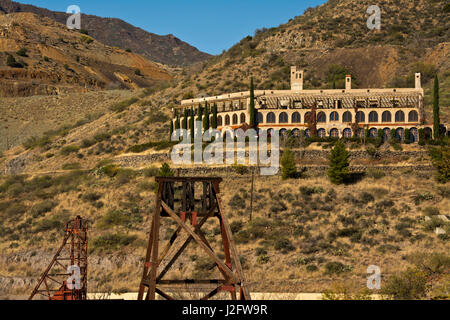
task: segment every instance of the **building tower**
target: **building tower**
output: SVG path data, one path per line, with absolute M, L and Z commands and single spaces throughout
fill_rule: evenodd
M 302 70 L 298 70 L 297 67 L 293 66 L 291 68 L 291 90 L 296 91 L 304 90 L 303 89 L 303 81 L 304 71 Z

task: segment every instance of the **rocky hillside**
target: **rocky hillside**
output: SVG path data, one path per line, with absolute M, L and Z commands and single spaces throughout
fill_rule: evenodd
M 173 66 L 184 66 L 203 61 L 209 58 L 210 55 L 202 52 L 187 43 L 182 41 L 171 34 L 163 36 L 157 35 L 136 27 L 122 20 L 113 18 L 103 18 L 96 16 L 82 14 L 82 29 L 86 30 L 91 36 L 99 41 L 108 45 L 130 50 L 140 54 L 153 61 Z M 0 12 L 8 13 L 21 12 L 30 12 L 47 17 L 65 25 L 69 14 L 61 12 L 56 12 L 30 5 L 23 4 L 7 0 L 0 0 Z
M 47 18 L 30 13 L 0 14 L 0 96 L 21 96 L 55 94 L 66 92 L 82 92 L 93 89 L 147 87 L 158 81 L 167 80 L 172 77 L 160 66 L 139 55 L 108 46 L 87 35 L 67 29 L 65 26 Z
M 381 30 L 368 30 L 366 23 L 369 16 L 365 10 L 374 3 L 368 1 L 332 0 L 319 7 L 308 9 L 304 15 L 293 18 L 287 23 L 275 28 L 257 30 L 254 36 L 248 36 L 226 52 L 210 60 L 200 69 L 186 70 L 178 89 L 183 92 L 179 97 L 188 96 L 215 95 L 225 91 L 236 91 L 248 89 L 249 79 L 253 75 L 257 88 L 289 89 L 289 66 L 296 65 L 305 69 L 306 88 L 331 88 L 334 84 L 337 88 L 344 86 L 343 77 L 350 72 L 354 79 L 354 85 L 361 87 L 397 87 L 414 86 L 412 75 L 416 72 L 423 73 L 423 84 L 429 93 L 430 81 L 436 71 L 441 79 L 441 101 L 443 106 L 450 106 L 449 85 L 450 71 L 450 31 L 449 6 L 445 5 L 446 1 L 411 0 L 386 0 L 378 2 L 382 12 Z M 430 96 L 426 100 L 429 107 Z

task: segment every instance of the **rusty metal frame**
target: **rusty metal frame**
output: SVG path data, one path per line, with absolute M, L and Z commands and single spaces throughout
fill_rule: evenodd
M 57 251 L 51 262 L 41 276 L 37 284 L 29 298 L 30 301 L 38 295 L 43 296 L 49 300 L 87 300 L 87 279 L 88 255 L 87 251 L 88 233 L 87 221 L 79 216 L 66 224 L 65 233 L 62 244 Z M 81 289 L 76 289 L 70 290 L 67 286 L 66 282 L 69 276 L 66 272 L 68 267 L 77 265 L 80 269 Z M 61 267 L 64 273 L 51 273 L 55 266 Z
M 220 188 L 221 178 L 201 177 L 157 177 L 158 188 L 147 250 L 142 278 L 139 289 L 138 300 L 156 300 L 156 294 L 167 300 L 175 300 L 172 296 L 162 290 L 161 286 L 168 285 L 183 285 L 184 289 L 194 285 L 205 284 L 215 285 L 214 289 L 201 299 L 207 300 L 212 298 L 222 291 L 230 292 L 231 299 L 237 300 L 239 295 L 239 300 L 247 300 L 251 299 L 245 280 L 239 256 L 233 240 L 232 232 L 224 213 L 220 195 Z M 215 264 L 224 279 L 203 280 L 179 279 L 163 280 L 164 277 L 192 241 L 199 246 L 202 250 Z M 201 229 L 208 220 L 214 217 L 218 219 L 222 238 L 222 244 L 225 255 L 224 261 L 217 256 Z M 170 218 L 176 223 L 178 227 L 161 252 L 159 235 L 161 227 L 161 218 Z M 172 250 L 181 232 L 187 233 L 188 237 L 177 250 Z M 204 188 L 200 199 L 195 199 L 195 185 Z M 171 251 L 171 258 L 162 267 L 162 261 L 169 257 Z M 177 199 L 177 190 L 181 196 Z

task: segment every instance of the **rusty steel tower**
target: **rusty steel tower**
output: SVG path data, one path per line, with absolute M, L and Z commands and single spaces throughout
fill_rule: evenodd
M 87 300 L 87 268 L 88 264 L 87 257 L 88 230 L 86 221 L 79 216 L 66 224 L 65 231 L 65 235 L 62 244 L 49 265 L 42 275 L 35 288 L 28 299 L 32 300 L 36 295 L 40 295 L 50 300 Z
M 197 285 L 207 285 L 215 287 L 201 299 L 206 300 L 214 297 L 220 292 L 228 292 L 232 300 L 251 300 L 250 295 L 246 286 L 241 264 L 233 239 L 231 230 L 223 211 L 219 188 L 222 178 L 157 177 L 158 189 L 155 204 L 143 274 L 139 290 L 138 300 L 156 300 L 156 294 L 167 300 L 174 300 L 174 297 L 163 291 L 162 285 L 182 286 L 186 289 L 193 288 Z M 164 279 L 165 276 L 191 242 L 197 245 L 201 250 L 215 265 L 222 276 L 221 279 Z M 210 218 L 218 218 L 224 256 L 221 260 L 210 244 L 201 228 Z M 160 231 L 162 218 L 169 218 L 176 223 L 177 228 L 164 248 L 160 251 Z M 188 237 L 184 240 L 179 241 L 182 231 Z M 177 243 L 182 245 L 175 249 Z M 196 199 L 196 194 L 200 195 Z

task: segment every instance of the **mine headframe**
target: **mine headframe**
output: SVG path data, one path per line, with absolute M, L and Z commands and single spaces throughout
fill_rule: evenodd
M 87 278 L 88 256 L 87 252 L 88 236 L 88 222 L 79 216 L 68 222 L 65 227 L 65 233 L 63 241 L 49 265 L 43 273 L 28 300 L 31 300 L 37 296 L 43 297 L 50 300 L 87 300 Z
M 143 273 L 138 296 L 138 300 L 156 300 L 156 294 L 167 300 L 174 300 L 174 297 L 163 291 L 163 286 L 181 286 L 185 289 L 193 288 L 197 285 L 207 285 L 215 288 L 201 299 L 206 300 L 212 298 L 220 292 L 229 292 L 232 300 L 250 300 L 250 295 L 246 286 L 241 264 L 229 224 L 223 210 L 220 194 L 220 188 L 221 178 L 185 177 L 157 177 L 158 188 Z M 166 280 L 164 277 L 191 242 L 199 246 L 202 252 L 212 260 L 222 276 L 221 279 L 176 279 Z M 211 218 L 217 218 L 219 223 L 224 256 L 221 260 L 216 253 L 200 228 Z M 160 252 L 160 231 L 162 218 L 169 218 L 176 223 L 177 228 L 164 247 Z M 183 231 L 187 237 L 183 242 L 180 236 Z

